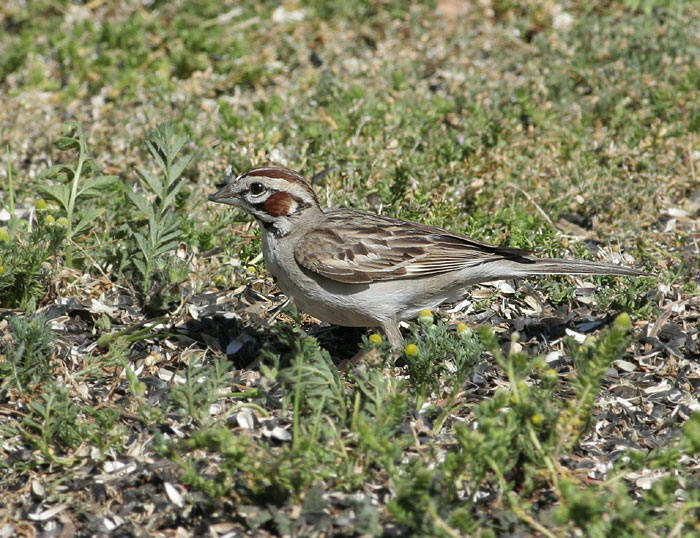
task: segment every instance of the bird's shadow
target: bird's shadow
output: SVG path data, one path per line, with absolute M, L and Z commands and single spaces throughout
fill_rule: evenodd
M 285 334 L 282 328 L 269 326 L 266 322 L 254 323 L 244 322 L 239 318 L 227 317 L 219 313 L 196 320 L 192 319 L 177 327 L 175 332 L 225 355 L 237 369 L 255 368 L 263 347 L 281 356 L 288 355 L 292 350 L 288 339 L 295 337 L 291 333 Z M 566 336 L 566 330 L 571 329 L 584 334 L 594 331 L 612 322 L 614 316 L 608 316 L 598 319 L 582 319 L 571 312 L 560 314 L 504 320 L 511 328 L 500 335 L 501 344 L 507 352 L 511 342 L 511 332 L 516 331 L 521 334 L 520 342 L 528 342 L 528 352 L 541 355 L 551 350 L 551 342 Z M 309 335 L 317 339 L 320 347 L 328 352 L 334 363 L 340 364 L 356 355 L 367 329 L 329 325 L 308 325 L 300 327 Z M 499 320 L 490 319 L 487 323 L 498 323 Z M 291 325 L 288 330 L 293 331 Z
M 289 346 L 280 335 L 280 330 L 262 323 L 253 325 L 236 318 L 216 314 L 199 320 L 192 319 L 177 327 L 175 332 L 225 355 L 237 369 L 254 367 L 264 347 L 275 353 L 282 355 L 289 351 Z M 317 339 L 320 346 L 329 353 L 334 363 L 338 364 L 350 358 L 356 353 L 366 329 L 323 325 L 309 325 L 301 328 L 309 335 Z

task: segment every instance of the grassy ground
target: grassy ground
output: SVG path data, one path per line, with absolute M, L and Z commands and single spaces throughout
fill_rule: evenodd
M 4 162 L 0 174 L 0 534 L 241 535 L 604 535 L 689 536 L 700 533 L 699 268 L 700 181 L 700 11 L 697 3 L 658 0 L 610 2 L 332 2 L 89 2 L 8 0 L 0 8 L 0 143 Z M 397 362 L 377 334 L 324 326 L 291 308 L 274 315 L 281 298 L 259 255 L 258 232 L 245 215 L 205 202 L 229 164 L 237 171 L 268 162 L 291 166 L 312 179 L 325 205 L 356 207 L 455 229 L 487 241 L 536 250 L 540 254 L 614 261 L 647 269 L 654 278 L 552 278 L 475 287 L 451 308 L 426 314 L 404 330 L 408 345 Z M 364 359 L 349 371 L 343 362 L 360 351 Z

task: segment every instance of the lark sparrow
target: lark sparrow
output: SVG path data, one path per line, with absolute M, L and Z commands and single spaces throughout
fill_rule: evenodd
M 421 310 L 433 308 L 458 294 L 468 285 L 488 281 L 547 274 L 595 274 L 643 276 L 644 272 L 621 266 L 564 259 L 539 259 L 524 250 L 487 244 L 461 234 L 414 222 L 349 209 L 323 209 L 309 182 L 293 170 L 275 167 L 254 168 L 235 179 L 229 171 L 221 190 L 209 196 L 209 200 L 239 207 L 253 216 L 261 227 L 262 248 L 266 265 L 282 290 L 301 310 L 330 323 L 346 326 L 381 327 L 393 347 L 399 347 L 403 341 L 399 328 L 400 321 L 416 317 Z

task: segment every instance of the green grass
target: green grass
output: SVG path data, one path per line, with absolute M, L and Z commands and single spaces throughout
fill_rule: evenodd
M 123 518 L 120 531 L 154 533 L 179 527 L 195 533 L 219 522 L 242 534 L 475 536 L 521 535 L 693 535 L 699 532 L 698 461 L 700 421 L 690 406 L 697 377 L 697 183 L 699 160 L 700 11 L 695 3 L 674 1 L 469 3 L 463 13 L 451 14 L 452 2 L 410 3 L 379 0 L 336 3 L 207 2 L 10 2 L 0 7 L 0 94 L 0 139 L 4 164 L 0 174 L 0 486 L 7 510 L 36 532 L 56 532 L 50 525 L 87 524 L 85 533 L 105 533 L 99 519 L 117 514 L 129 499 L 143 499 L 144 510 Z M 238 173 L 267 161 L 287 165 L 312 178 L 323 204 L 359 208 L 457 230 L 486 241 L 534 250 L 543 255 L 596 259 L 596 243 L 608 253 L 624 252 L 656 279 L 588 278 L 596 290 L 585 302 L 577 280 L 561 277 L 529 281 L 511 296 L 494 289 L 477 294 L 468 312 L 432 313 L 410 324 L 401 357 L 392 357 L 385 341 L 336 329 L 318 332 L 313 321 L 291 310 L 269 323 L 271 304 L 255 298 L 276 288 L 259 256 L 259 233 L 244 214 L 206 203 L 228 164 Z M 105 497 L 66 487 L 104 471 Z M 41 509 L 65 505 L 61 518 L 35 518 L 39 483 L 48 492 Z M 108 472 L 118 462 L 137 465 L 128 480 Z M 636 393 L 630 412 L 615 406 L 628 389 Z M 224 356 L 230 343 L 242 343 L 237 355 Z M 182 506 L 176 508 L 171 486 L 181 494 Z M 566 229 L 562 215 L 582 225 Z M 544 309 L 532 315 L 535 295 Z M 673 391 L 650 391 L 665 382 Z

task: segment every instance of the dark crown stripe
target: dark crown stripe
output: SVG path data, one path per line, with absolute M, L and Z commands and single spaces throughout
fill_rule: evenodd
M 304 178 L 300 174 L 288 169 L 272 167 L 263 167 L 254 169 L 246 173 L 244 177 L 267 177 L 277 179 L 284 179 L 291 182 L 300 182 L 306 184 L 308 184 Z

